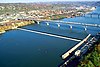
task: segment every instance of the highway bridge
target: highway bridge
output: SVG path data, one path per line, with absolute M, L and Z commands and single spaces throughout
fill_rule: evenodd
M 71 22 L 58 20 L 53 20 L 41 19 L 27 18 L 29 19 L 17 19 L 19 20 L 30 21 L 34 21 L 38 24 L 39 24 L 44 21 L 48 24 L 46 25 L 49 25 L 49 23 L 55 23 L 59 26 L 57 27 L 60 27 L 60 24 L 68 24 L 66 25 L 70 24 L 70 28 L 72 28 L 72 25 L 80 25 L 85 27 L 85 31 L 87 26 L 95 27 L 99 27 L 100 29 L 100 24 L 93 24 L 85 23 L 75 22 Z
M 48 36 L 54 37 L 62 39 L 75 41 L 80 42 L 67 51 L 61 56 L 63 60 L 64 59 L 65 60 L 68 56 L 69 58 L 70 53 L 71 55 L 72 53 L 73 52 L 79 47 L 87 41 L 88 41 L 88 40 L 91 36 L 91 34 L 90 34 L 85 38 L 81 40 L 81 39 L 74 38 L 61 35 L 58 35 L 50 33 L 37 31 L 20 28 L 17 28 L 17 29 L 28 32 L 35 33 Z M 74 22 L 70 22 L 58 20 L 53 20 L 39 19 L 34 19 L 31 18 L 27 19 L 17 19 L 19 20 L 30 21 L 34 21 L 38 24 L 42 23 L 44 20 L 44 24 L 45 22 L 48 27 L 50 24 L 50 23 L 54 23 L 57 24 L 58 28 L 59 26 L 60 28 L 61 24 L 65 24 L 69 25 L 69 26 L 72 30 L 74 24 L 75 25 L 79 25 L 84 26 L 85 32 L 87 30 L 87 26 L 96 27 L 100 28 L 100 24 L 90 24 L 86 23 Z
M 87 13 L 89 14 L 84 14 L 81 16 L 86 17 L 84 16 L 88 15 L 92 18 L 95 14 L 99 19 L 100 17 L 100 13 Z

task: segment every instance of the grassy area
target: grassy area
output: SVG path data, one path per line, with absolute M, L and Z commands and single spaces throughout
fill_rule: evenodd
M 100 67 L 100 44 L 98 45 L 96 45 L 92 52 L 87 54 L 87 55 L 84 56 L 82 60 L 79 64 L 78 67 Z

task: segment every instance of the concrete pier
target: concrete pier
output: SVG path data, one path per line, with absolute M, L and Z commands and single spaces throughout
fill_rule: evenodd
M 46 22 L 47 26 L 49 26 L 49 24 L 50 23 Z
M 79 47 L 85 42 L 86 42 L 91 35 L 90 33 L 88 36 L 79 43 L 72 48 L 64 54 L 62 55 L 62 59 L 66 59 L 73 51 Z
M 86 27 L 85 25 L 84 30 L 87 31 L 87 26 Z
M 59 22 L 58 24 L 57 24 L 59 28 L 60 26 Z
M 92 14 L 90 14 L 91 19 L 92 18 Z
M 72 29 L 72 25 L 70 25 L 70 29 Z
M 41 23 L 37 21 L 37 24 L 39 24 Z
M 100 15 L 100 13 L 98 16 L 99 19 Z

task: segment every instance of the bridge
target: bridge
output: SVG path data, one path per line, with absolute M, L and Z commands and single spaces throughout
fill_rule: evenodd
M 90 34 L 84 39 L 83 40 L 75 38 L 65 36 L 61 35 L 58 35 L 50 33 L 42 32 L 31 30 L 24 29 L 20 28 L 17 28 L 17 29 L 28 32 L 35 33 L 48 36 L 54 37 L 62 39 L 76 41 L 80 43 L 77 44 L 69 50 L 65 52 L 62 56 L 62 59 L 66 59 L 71 53 L 72 55 L 72 51 L 73 52 L 84 43 L 89 39 L 90 36 L 91 38 L 91 34 Z M 85 23 L 73 22 L 69 22 L 57 20 L 53 20 L 39 19 L 34 19 L 30 18 L 32 19 L 20 19 L 18 20 L 22 20 L 26 21 L 24 20 L 29 21 L 34 21 L 38 24 L 39 24 L 43 21 L 45 21 L 46 25 L 49 26 L 51 22 L 52 23 L 53 23 L 57 24 L 58 28 L 59 26 L 60 28 L 61 24 L 65 24 L 69 25 L 70 29 L 74 28 L 73 27 L 72 25 L 79 25 L 84 26 L 84 30 L 86 31 L 87 30 L 87 26 L 95 27 L 99 27 L 100 29 L 100 24 L 89 24 Z
M 17 19 L 19 20 L 30 21 L 34 21 L 38 24 L 39 24 L 44 21 L 48 24 L 46 25 L 51 25 L 48 23 L 55 23 L 59 26 L 57 27 L 60 27 L 60 24 L 65 24 L 69 25 L 72 30 L 72 25 L 79 25 L 84 26 L 84 30 L 87 30 L 87 26 L 95 27 L 99 27 L 100 29 L 100 24 L 90 24 L 86 23 L 74 22 L 70 22 L 58 20 L 53 20 L 41 19 L 28 18 L 26 19 Z
M 65 38 L 65 36 L 61 36 L 52 34 L 42 32 L 30 30 L 21 28 L 16 28 L 19 30 L 25 31 L 28 32 L 35 33 L 48 36 L 54 37 L 62 39 L 75 41 L 80 42 L 81 40 L 75 38 L 71 38 L 70 36 L 70 38 L 66 36 Z
M 91 19 L 93 16 L 93 15 L 97 15 L 99 19 L 100 17 L 100 13 L 87 13 L 89 14 L 84 14 L 81 16 L 85 17 L 86 15 L 90 15 Z

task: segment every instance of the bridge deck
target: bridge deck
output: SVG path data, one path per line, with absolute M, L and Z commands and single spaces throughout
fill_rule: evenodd
M 28 21 L 26 20 L 30 21 L 28 20 L 33 21 L 38 21 L 40 22 L 43 21 L 51 23 L 50 22 L 58 23 L 71 24 L 77 25 L 88 26 L 96 27 L 100 27 L 100 24 L 90 24 L 86 23 L 74 22 L 70 22 L 58 20 L 52 20 L 42 19 L 38 19 L 31 18 L 27 19 L 18 19 L 20 20 L 24 20 Z
M 100 15 L 100 13 L 89 13 L 86 15 Z

